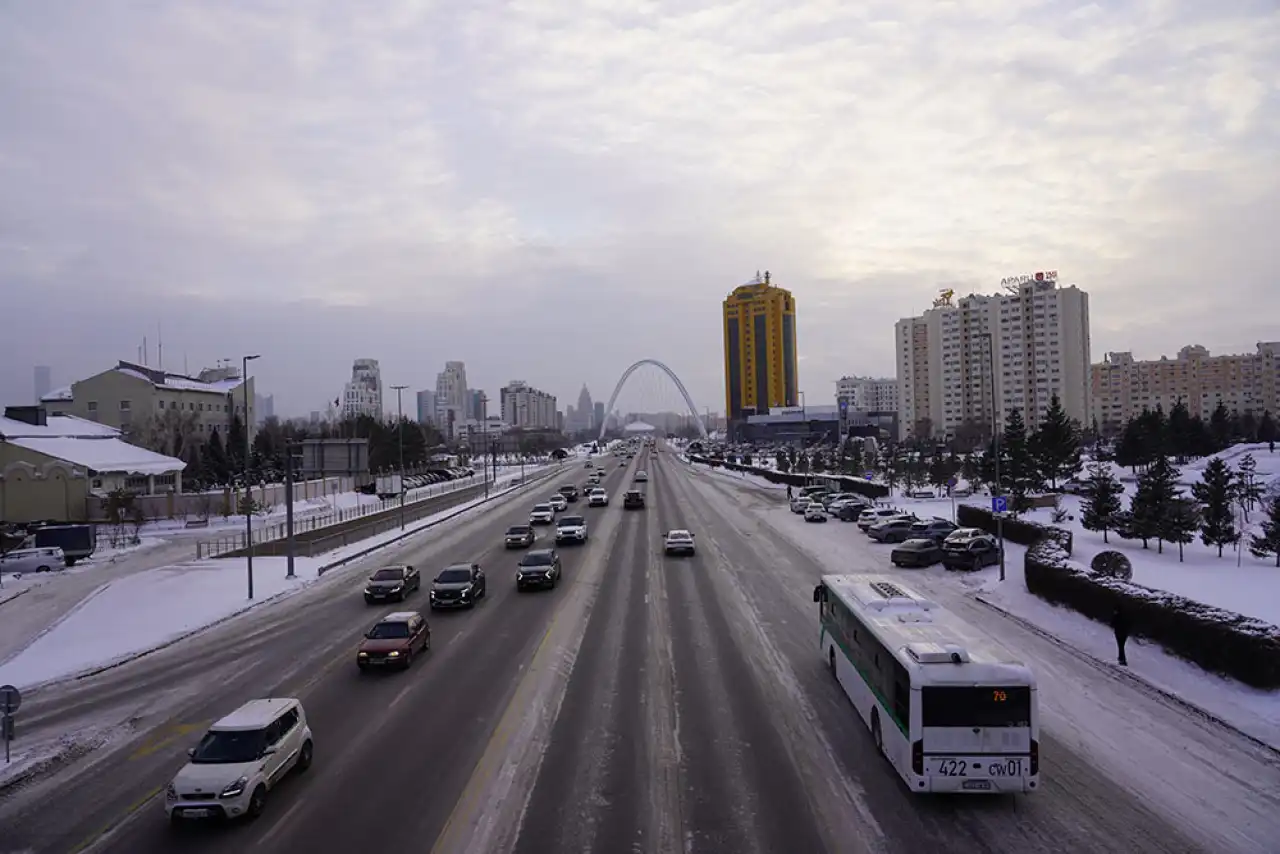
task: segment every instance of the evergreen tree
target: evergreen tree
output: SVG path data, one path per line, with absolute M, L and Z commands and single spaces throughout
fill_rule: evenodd
M 1130 508 L 1133 530 L 1136 536 L 1143 540 L 1144 549 L 1148 548 L 1150 538 L 1157 539 L 1159 552 L 1163 552 L 1163 525 L 1180 493 L 1177 483 L 1179 474 L 1166 457 L 1161 455 L 1141 474 Z
M 1002 454 L 1003 450 L 999 445 L 997 439 L 993 437 L 987 444 L 985 451 L 976 461 L 974 472 L 977 480 L 988 487 L 993 494 L 1001 494 L 1001 484 L 997 483 L 996 463 L 998 454 Z M 1002 470 L 999 480 L 1004 481 L 1004 474 Z M 1005 464 L 1001 458 L 1001 468 Z
M 1236 431 L 1236 440 L 1249 443 L 1257 442 L 1258 438 L 1258 419 L 1251 410 L 1247 410 L 1240 415 Z
M 966 453 L 962 458 L 960 470 L 964 479 L 970 483 L 972 489 L 974 484 L 978 483 L 981 479 L 980 468 L 980 459 L 973 453 Z
M 1276 559 L 1276 566 L 1280 568 L 1280 495 L 1270 501 L 1268 512 L 1268 519 L 1262 523 L 1262 533 L 1251 537 L 1249 548 L 1254 555 L 1261 558 L 1274 555 Z
M 1016 407 L 1008 412 L 1001 440 L 1001 476 L 1010 501 L 1010 509 L 1015 513 L 1025 512 L 1031 507 L 1029 496 L 1043 487 L 1038 464 L 1032 453 L 1030 443 L 1021 411 Z
M 1182 498 L 1177 498 L 1172 503 L 1161 521 L 1159 534 L 1162 539 L 1178 545 L 1179 561 L 1184 562 L 1184 545 L 1194 541 L 1195 536 L 1201 525 L 1199 509 L 1192 501 Z
M 1138 418 L 1130 418 L 1126 423 L 1116 443 L 1114 452 L 1115 462 L 1119 465 L 1136 471 L 1137 467 L 1144 464 L 1147 460 L 1146 438 L 1143 434 L 1143 426 Z
M 1242 510 L 1245 522 L 1249 522 L 1249 513 L 1262 503 L 1264 492 L 1264 486 L 1259 480 L 1257 474 L 1257 462 L 1252 454 L 1245 454 L 1238 462 L 1235 474 L 1235 497 Z
M 779 449 L 776 454 L 775 458 L 776 470 L 783 473 L 791 472 L 790 456 L 785 450 Z
M 1054 394 L 1045 415 L 1031 440 L 1031 450 L 1039 469 L 1042 480 L 1048 480 L 1053 489 L 1057 489 L 1058 483 L 1074 477 L 1079 473 L 1081 461 L 1080 438 L 1079 431 L 1065 411 L 1058 396 Z
M 1266 443 L 1274 443 L 1280 436 L 1280 432 L 1272 415 L 1269 410 L 1263 412 L 1258 425 L 1258 433 L 1257 438 L 1259 442 Z
M 229 463 L 219 432 L 215 428 L 208 437 L 205 454 L 207 475 L 211 483 L 221 486 L 229 485 L 230 481 L 230 470 Z
M 1086 530 L 1103 532 L 1105 542 L 1109 542 L 1107 533 L 1115 528 L 1117 519 L 1122 510 L 1123 486 L 1113 474 L 1109 465 L 1101 462 L 1096 462 L 1089 467 L 1089 475 L 1081 502 L 1081 524 Z
M 243 423 L 238 415 L 233 415 L 224 447 L 224 451 L 230 468 L 230 472 L 233 476 L 242 472 L 243 468 L 245 434 Z
M 859 476 L 863 474 L 866 466 L 864 456 L 864 449 L 862 441 L 853 441 L 851 444 L 848 463 L 848 474 Z
M 1183 399 L 1179 398 L 1170 411 L 1167 423 L 1168 451 L 1176 456 L 1179 464 L 1185 464 L 1189 458 L 1196 453 L 1196 439 L 1194 423 L 1187 406 Z
M 1224 403 L 1220 400 L 1211 415 L 1209 425 L 1209 430 L 1215 452 L 1222 450 L 1230 446 L 1232 442 L 1232 421 L 1231 416 Z
M 1192 494 L 1202 507 L 1200 532 L 1202 542 L 1208 546 L 1217 548 L 1220 558 L 1224 547 L 1238 540 L 1232 508 L 1235 492 L 1234 474 L 1220 458 L 1213 458 L 1206 466 L 1200 482 L 1192 485 Z

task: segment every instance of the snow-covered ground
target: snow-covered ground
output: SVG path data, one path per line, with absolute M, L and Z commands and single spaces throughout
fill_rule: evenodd
M 854 524 L 832 521 L 825 524 L 808 523 L 781 505 L 756 512 L 760 520 L 833 572 L 882 571 L 902 577 L 928 594 L 930 587 L 964 593 L 998 609 L 1075 649 L 1079 654 L 1109 664 L 1115 660 L 1114 642 L 1109 628 L 1068 609 L 1056 607 L 1027 592 L 1024 571 L 1025 547 L 1007 543 L 1006 581 L 999 581 L 995 566 L 976 573 L 953 573 L 940 568 L 903 570 L 893 567 L 888 558 L 892 547 L 873 543 Z M 1203 710 L 1280 750 L 1280 692 L 1260 691 L 1212 674 L 1165 652 L 1158 645 L 1131 641 L 1128 649 L 1129 667 L 1126 674 Z M 950 517 L 950 502 L 900 499 L 895 503 L 920 515 Z M 742 479 L 695 466 L 696 471 L 716 480 L 742 483 Z M 1219 575 L 1219 585 L 1231 578 L 1225 565 Z M 1176 550 L 1160 559 L 1177 564 Z M 1077 557 L 1086 545 L 1077 533 Z M 1228 566 L 1235 573 L 1234 560 Z M 1084 538 L 1095 536 L 1085 531 Z
M 487 501 L 482 496 L 413 523 L 406 531 L 392 530 L 313 558 L 295 558 L 296 579 L 287 579 L 285 557 L 258 557 L 254 559 L 254 600 L 247 599 L 247 559 L 222 558 L 171 565 L 140 572 L 103 584 L 18 652 L 0 663 L 0 684 L 13 684 L 23 688 L 103 668 L 152 650 L 265 603 L 293 594 L 328 577 L 321 574 L 324 568 L 393 542 Z M 511 485 L 496 495 L 502 496 L 519 488 Z

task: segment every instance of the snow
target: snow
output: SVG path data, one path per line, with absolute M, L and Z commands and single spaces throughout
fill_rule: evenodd
M 0 416 L 0 435 L 10 439 L 15 438 L 51 438 L 58 437 L 81 438 L 117 438 L 121 436 L 121 431 L 112 427 L 70 415 L 60 414 L 48 414 L 44 425 L 34 425 L 16 419 Z
M 70 437 L 32 438 L 7 438 L 10 444 L 99 472 L 144 475 L 162 474 L 181 471 L 187 467 L 185 462 L 132 445 L 117 438 L 74 438 Z
M 61 764 L 72 761 L 104 747 L 121 735 L 124 729 L 117 726 L 93 726 L 80 729 L 51 738 L 39 740 L 21 739 L 10 743 L 10 763 L 0 765 L 0 793 L 24 779 Z
M 954 573 L 940 568 L 901 570 L 888 563 L 891 547 L 874 544 L 851 523 L 811 524 L 781 505 L 752 514 L 832 572 L 881 571 L 896 575 L 909 575 L 912 583 L 926 593 L 938 588 L 971 597 L 998 609 L 1052 637 L 1080 655 L 1108 666 L 1115 660 L 1114 642 L 1109 628 L 1074 611 L 1049 604 L 1027 591 L 1024 572 L 1025 547 L 1006 541 L 1006 581 L 1000 582 L 998 566 L 971 573 Z M 1261 691 L 1204 671 L 1195 665 L 1167 653 L 1156 644 L 1131 640 L 1127 652 L 1129 666 L 1124 673 L 1199 709 L 1280 750 L 1280 691 Z M 923 517 L 952 518 L 950 501 L 899 499 L 894 503 Z M 1254 596 L 1270 595 L 1272 601 L 1249 610 L 1275 608 L 1275 599 L 1280 597 L 1280 578 L 1273 578 L 1268 586 L 1254 588 Z M 1084 563 L 1094 535 L 1077 529 L 1073 558 Z M 1162 572 L 1178 566 L 1176 548 L 1148 564 Z M 1224 588 L 1223 577 L 1237 581 L 1235 562 L 1222 560 L 1217 571 L 1217 585 Z M 1211 592 L 1207 584 L 1201 593 L 1210 600 L 1223 594 Z M 717 478 L 743 486 L 741 478 Z M 706 468 L 698 465 L 693 471 L 706 476 Z M 1140 581 L 1136 562 L 1134 581 Z M 1280 575 L 1272 566 L 1272 576 Z
M 90 671 L 132 658 L 256 607 L 295 594 L 322 580 L 325 568 L 408 536 L 454 515 L 487 503 L 483 495 L 414 523 L 406 531 L 392 530 L 312 558 L 295 557 L 295 579 L 286 578 L 287 557 L 254 557 L 254 600 L 247 599 L 247 558 L 221 558 L 201 560 L 147 570 L 110 581 L 95 590 L 23 649 L 0 664 L 0 684 L 13 684 L 23 688 Z M 494 497 L 517 491 L 520 486 L 510 486 L 488 499 L 491 507 Z

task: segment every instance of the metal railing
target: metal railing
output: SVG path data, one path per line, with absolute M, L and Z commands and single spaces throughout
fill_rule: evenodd
M 396 498 L 365 502 L 351 507 L 294 514 L 294 537 L 326 528 L 344 525 L 358 519 L 399 510 L 400 500 Z M 481 472 L 469 477 L 410 490 L 406 493 L 405 508 L 406 519 L 413 520 L 425 515 L 422 505 L 440 497 L 463 490 L 482 487 L 485 481 Z M 234 532 L 229 530 L 225 534 L 201 539 L 196 542 L 196 560 L 212 558 L 247 549 L 245 530 Z M 281 541 L 287 536 L 287 523 L 283 521 L 253 526 L 253 541 L 255 547 Z M 520 470 L 518 466 L 513 469 L 504 469 L 490 475 L 490 482 L 496 484 L 519 476 Z M 315 549 L 304 543 L 299 543 L 298 554 L 307 555 L 322 553 L 325 549 Z M 347 537 L 345 531 L 326 538 L 311 539 L 307 542 L 320 542 L 337 537 Z M 399 512 L 391 513 L 390 522 L 399 525 Z M 346 540 L 328 548 L 336 548 L 346 544 Z

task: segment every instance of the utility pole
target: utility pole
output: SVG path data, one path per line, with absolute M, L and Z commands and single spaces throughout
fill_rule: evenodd
M 254 548 L 252 533 L 252 495 L 249 477 L 251 448 L 250 431 L 250 411 L 248 377 L 248 363 L 261 357 L 260 355 L 242 356 L 242 371 L 243 407 L 244 415 L 242 426 L 244 433 L 242 471 L 245 491 L 244 508 L 246 527 L 247 551 L 247 573 L 248 597 L 251 601 L 254 596 L 253 556 Z
M 489 465 L 488 454 L 490 438 L 487 417 L 487 407 L 488 401 L 487 394 L 481 392 L 482 415 L 481 424 L 482 432 L 481 445 L 482 467 L 482 477 L 484 481 L 485 499 L 489 498 L 490 491 L 489 478 Z
M 405 509 L 405 480 L 403 415 L 402 402 L 402 391 L 409 386 L 403 385 L 396 385 L 391 387 L 397 392 L 398 416 L 397 424 L 399 463 L 399 467 L 401 480 L 399 493 L 400 497 L 400 522 L 402 531 L 406 528 Z
M 296 578 L 295 567 L 295 553 L 296 547 L 294 525 L 294 478 L 293 453 L 296 443 L 292 440 L 285 440 L 285 490 L 286 512 L 286 536 L 287 578 L 291 579 Z

